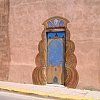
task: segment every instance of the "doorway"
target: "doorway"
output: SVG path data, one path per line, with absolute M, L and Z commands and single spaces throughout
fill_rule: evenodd
M 53 85 L 58 84 L 60 86 L 61 84 L 70 88 L 75 88 L 77 85 L 79 80 L 79 76 L 77 71 L 76 69 L 77 61 L 76 57 L 74 53 L 75 49 L 75 45 L 73 41 L 70 38 L 70 32 L 68 28 L 67 29 L 67 24 L 70 22 L 67 19 L 59 16 L 53 16 L 55 17 L 48 18 L 48 19 L 44 21 L 43 26 L 44 24 L 44 30 L 42 32 L 42 36 L 41 34 L 42 39 L 40 41 L 38 45 L 38 51 L 39 51 L 35 59 L 36 66 L 33 71 L 32 74 L 32 76 L 33 84 L 40 85 L 47 85 L 45 84 Z
M 47 83 L 50 84 L 64 84 L 64 70 L 65 64 L 64 66 L 65 62 L 65 57 L 64 59 L 65 51 L 65 39 L 66 41 L 65 31 L 61 31 L 59 32 L 48 32 L 46 33 L 47 37 Z

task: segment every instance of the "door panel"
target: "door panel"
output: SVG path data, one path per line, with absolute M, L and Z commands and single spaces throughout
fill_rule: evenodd
M 51 33 L 47 33 L 47 53 L 48 51 L 47 56 L 48 61 L 47 74 L 47 83 L 56 84 L 64 84 L 64 61 L 65 63 L 64 59 L 65 47 L 65 32 L 51 32 L 53 33 L 49 32 Z

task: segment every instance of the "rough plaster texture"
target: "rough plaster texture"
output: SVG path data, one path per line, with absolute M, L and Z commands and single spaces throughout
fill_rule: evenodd
M 67 18 L 70 22 L 68 25 L 68 29 L 70 30 L 71 34 L 71 38 L 74 42 L 76 47 L 75 54 L 77 58 L 78 63 L 77 64 L 77 68 L 79 75 L 79 82 L 77 88 L 92 89 L 100 89 L 100 0 L 10 0 L 9 29 L 10 44 L 11 56 L 11 60 L 9 76 L 9 81 L 19 82 L 24 83 L 32 83 L 32 76 L 31 78 L 32 71 L 35 67 L 35 59 L 36 55 L 38 52 L 38 44 L 41 39 L 41 34 L 44 28 L 42 24 L 45 20 L 51 17 L 56 16 L 61 16 Z
M 9 14 L 9 0 L 0 0 L 0 80 L 8 80 L 9 73 L 9 69 L 10 57 L 10 43 L 8 33 L 8 28 Z

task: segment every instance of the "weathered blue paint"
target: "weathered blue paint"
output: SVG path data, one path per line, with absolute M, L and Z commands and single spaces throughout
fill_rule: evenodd
M 64 55 L 65 49 L 64 45 L 65 39 L 65 32 L 48 32 L 47 35 L 48 49 L 48 66 L 49 68 L 50 64 L 53 66 L 60 66 L 61 63 L 63 68 L 64 66 Z
M 65 21 L 61 21 L 60 24 L 61 28 L 63 26 L 64 22 Z
M 59 38 L 60 38 L 64 37 L 64 41 L 66 39 L 66 35 L 65 31 L 61 31 L 63 32 L 47 32 L 47 40 L 50 38 L 55 38 L 55 37 L 57 34 Z
M 52 23 L 50 22 L 48 22 L 48 26 L 51 27 L 52 27 Z
M 53 19 L 52 22 L 55 28 L 56 26 L 57 28 L 57 25 L 60 20 L 59 18 L 57 19 Z
M 64 20 L 59 19 L 61 18 L 57 18 L 55 19 L 54 19 L 50 21 L 46 22 L 48 23 L 48 27 L 62 27 L 64 23 Z

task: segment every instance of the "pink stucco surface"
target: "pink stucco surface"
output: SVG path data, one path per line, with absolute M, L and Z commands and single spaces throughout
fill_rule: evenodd
M 10 4 L 9 25 L 9 33 L 10 43 L 11 61 L 10 66 L 9 77 L 8 81 L 18 82 L 23 83 L 32 83 L 32 72 L 35 67 L 35 58 L 38 52 L 38 44 L 41 39 L 41 34 L 44 28 L 42 24 L 45 20 L 51 17 L 56 16 L 60 16 L 68 19 L 70 22 L 68 25 L 68 29 L 70 30 L 71 36 L 71 40 L 73 40 L 75 44 L 75 54 L 77 58 L 77 70 L 79 74 L 79 82 L 77 88 L 92 89 L 100 89 L 100 8 L 100 0 L 10 0 Z

